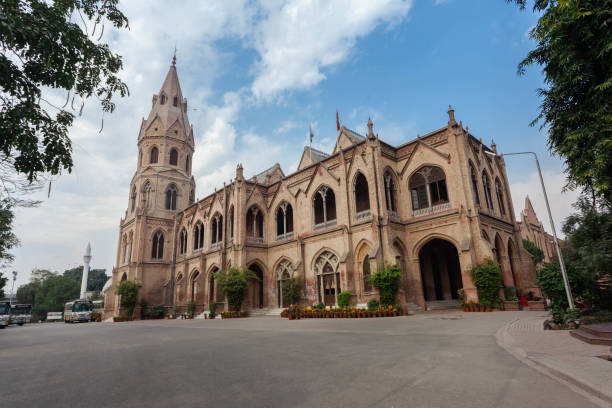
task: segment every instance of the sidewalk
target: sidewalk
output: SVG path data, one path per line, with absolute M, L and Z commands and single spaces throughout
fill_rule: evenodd
M 596 357 L 611 354 L 610 347 L 585 343 L 570 336 L 570 332 L 565 330 L 553 331 L 543 329 L 543 323 L 547 317 L 546 312 L 517 312 L 517 319 L 507 324 L 498 331 L 496 335 L 498 344 L 523 362 L 561 381 L 576 387 L 583 393 L 597 398 L 606 406 L 612 403 L 612 362 Z

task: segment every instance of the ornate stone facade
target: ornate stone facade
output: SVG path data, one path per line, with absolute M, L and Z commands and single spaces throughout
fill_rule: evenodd
M 525 198 L 525 207 L 521 214 L 521 221 L 517 222 L 520 232 L 521 238 L 532 242 L 544 252 L 544 263 L 552 262 L 557 260 L 557 252 L 554 244 L 554 240 L 552 235 L 546 232 L 542 223 L 537 217 L 536 213 L 528 196 Z
M 174 63 L 159 94 L 153 97 L 153 107 L 148 119 L 143 122 L 138 140 L 139 156 L 137 171 L 132 181 L 130 200 L 125 217 L 121 220 L 117 264 L 113 272 L 113 284 L 122 279 L 135 279 L 143 283 L 139 297 L 151 306 L 162 305 L 182 310 L 189 301 L 195 301 L 197 312 L 207 309 L 210 299 L 225 306 L 225 300 L 215 284 L 212 273 L 231 265 L 248 267 L 260 277 L 259 281 L 252 283 L 244 307 L 248 309 L 283 307 L 281 281 L 297 275 L 303 280 L 303 303 L 335 304 L 339 291 L 351 291 L 353 304 L 363 304 L 377 296 L 376 290 L 362 279 L 384 262 L 399 264 L 403 271 L 400 302 L 425 307 L 433 301 L 457 299 L 457 289 L 464 288 L 469 300 L 478 297 L 469 275 L 471 266 L 495 256 L 502 266 L 505 285 L 529 288 L 535 285 L 535 271 L 529 255 L 522 249 L 521 238 L 514 214 L 503 158 L 484 153 L 497 151 L 494 144 L 489 148 L 470 134 L 467 128 L 455 121 L 453 109 L 449 107 L 446 126 L 398 146 L 388 145 L 375 134 L 372 122 L 368 121 L 368 134 L 364 137 L 342 126 L 332 153 L 328 154 L 305 147 L 297 172 L 285 175 L 278 164 L 252 178 L 245 178 L 242 165 L 237 165 L 235 178 L 205 198 L 192 203 L 195 187 L 189 163 L 194 149 L 193 138 Z M 106 315 L 120 314 L 118 297 L 110 290 L 106 296 Z M 157 161 L 152 152 L 158 148 Z

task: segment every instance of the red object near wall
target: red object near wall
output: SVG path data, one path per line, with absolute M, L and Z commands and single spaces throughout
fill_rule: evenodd
M 527 301 L 526 296 L 519 296 L 519 301 L 520 299 L 521 304 L 523 307 L 527 307 L 528 306 L 528 302 Z

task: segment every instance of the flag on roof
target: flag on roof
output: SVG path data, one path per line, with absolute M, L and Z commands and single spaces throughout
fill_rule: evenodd
M 312 144 L 313 137 L 313 135 L 314 137 L 313 132 L 310 124 L 309 127 L 309 132 L 310 144 Z
M 338 109 L 336 112 L 336 117 L 337 131 L 340 131 L 340 125 L 339 118 Z

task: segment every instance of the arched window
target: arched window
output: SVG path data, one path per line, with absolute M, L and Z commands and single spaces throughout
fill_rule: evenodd
M 411 178 L 409 184 L 411 192 L 412 205 L 415 212 L 413 215 L 421 215 L 430 212 L 440 211 L 447 208 L 441 205 L 449 202 L 448 195 L 446 186 L 445 175 L 441 168 L 432 166 L 425 166 L 418 170 Z M 428 208 L 427 211 L 416 211 Z
M 314 209 L 314 229 L 319 229 L 331 226 L 336 224 L 336 215 L 335 196 L 333 190 L 323 185 L 314 195 L 313 205 Z
M 386 207 L 390 214 L 391 215 L 397 215 L 397 210 L 395 200 L 396 193 L 395 190 L 396 189 L 395 184 L 393 177 L 389 171 L 384 173 L 385 197 Z
M 281 261 L 276 270 L 277 290 L 278 303 L 278 307 L 289 307 L 289 302 L 284 299 L 286 297 L 285 293 L 287 281 L 291 278 L 293 268 L 291 262 L 287 260 Z
M 496 178 L 495 182 L 495 186 L 496 192 L 497 197 L 500 210 L 502 216 L 505 216 L 506 214 L 504 202 L 504 197 L 502 187 L 499 178 Z
M 166 191 L 165 208 L 168 210 L 176 210 L 177 193 L 177 189 L 175 185 L 171 184 L 167 189 Z
M 142 164 L 142 156 L 143 158 L 142 150 L 139 150 L 139 155 L 138 166 L 140 167 Z
M 185 170 L 188 174 L 190 167 L 190 159 L 189 155 L 187 155 L 185 161 Z
M 204 243 L 204 227 L 203 222 L 199 221 L 195 224 L 193 235 L 194 233 L 194 247 L 193 245 L 194 250 L 198 250 L 202 248 Z
M 176 149 L 172 148 L 170 152 L 170 165 L 177 165 L 178 161 L 178 152 Z
M 187 249 L 187 232 L 185 228 L 183 228 L 180 233 L 179 252 L 180 255 L 184 255 L 186 253 Z
M 218 213 L 212 218 L 211 233 L 211 247 L 214 248 L 220 245 L 223 237 L 223 217 Z
M 162 232 L 158 231 L 154 234 L 153 238 L 152 247 L 152 256 L 151 254 L 152 259 L 162 259 L 163 257 L 164 240 L 164 236 Z
M 276 213 L 277 235 L 277 240 L 287 239 L 293 237 L 293 216 L 292 207 L 289 203 L 283 202 L 278 208 Z
M 196 271 L 192 276 L 190 284 L 191 288 L 190 293 L 191 291 L 191 301 L 195 303 L 196 301 L 196 296 L 197 288 L 199 285 L 197 283 L 197 279 L 198 279 L 200 275 L 199 271 Z
M 492 213 L 494 209 L 494 208 L 491 191 L 490 182 L 489 178 L 486 172 L 483 169 L 482 178 L 483 186 L 485 198 L 488 210 L 489 209 Z
M 133 232 L 130 232 L 128 243 L 129 247 L 128 248 L 128 263 L 131 262 L 131 258 L 133 245 Z
M 327 306 L 333 306 L 337 304 L 337 294 L 341 292 L 340 279 L 340 274 L 338 270 L 339 261 L 336 255 L 328 251 L 324 251 L 317 259 L 314 266 L 315 274 L 317 278 L 316 283 L 318 298 L 319 302 L 323 303 Z
M 263 216 L 262 211 L 258 207 L 254 205 L 247 211 L 246 222 L 246 227 L 247 239 L 254 242 L 258 242 L 262 243 L 264 235 Z
M 354 191 L 356 214 L 356 218 L 358 219 L 370 216 L 370 208 L 369 191 L 367 179 L 365 177 L 362 173 L 358 173 L 358 174 L 355 180 Z
M 160 97 L 160 104 L 163 105 L 164 105 L 166 101 L 166 97 L 165 94 L 161 94 Z
M 474 198 L 474 200 L 477 206 L 480 207 L 480 199 L 478 189 L 478 185 L 477 176 L 473 165 L 470 161 L 469 168 L 470 166 L 470 174 L 473 192 Z
M 125 234 L 123 235 L 122 244 L 122 261 L 123 265 L 126 261 L 127 245 L 127 234 Z
M 137 195 L 136 186 L 133 186 L 131 197 L 131 212 L 134 212 L 136 205 L 136 201 Z
M 192 204 L 195 200 L 195 194 L 193 189 L 190 190 L 189 199 L 189 204 Z
M 233 238 L 234 234 L 234 209 L 233 204 L 230 208 L 229 215 L 230 213 L 229 219 L 230 217 L 229 232 L 229 236 L 230 242 Z
M 372 290 L 372 283 L 367 279 L 371 274 L 370 263 L 370 259 L 368 255 L 366 255 L 362 263 L 363 276 L 364 280 L 364 291 L 367 292 L 371 292 Z
M 173 98 L 173 105 L 174 107 L 178 106 L 178 98 L 179 97 L 175 96 Z
M 157 148 L 158 147 L 153 147 L 150 152 L 150 163 L 153 164 L 157 163 L 158 162 L 158 158 L 159 152 Z
M 152 207 L 151 202 L 151 195 L 152 187 L 150 181 L 147 180 L 144 185 L 142 190 L 143 194 L 143 199 L 145 200 L 145 204 L 146 208 L 148 208 Z

